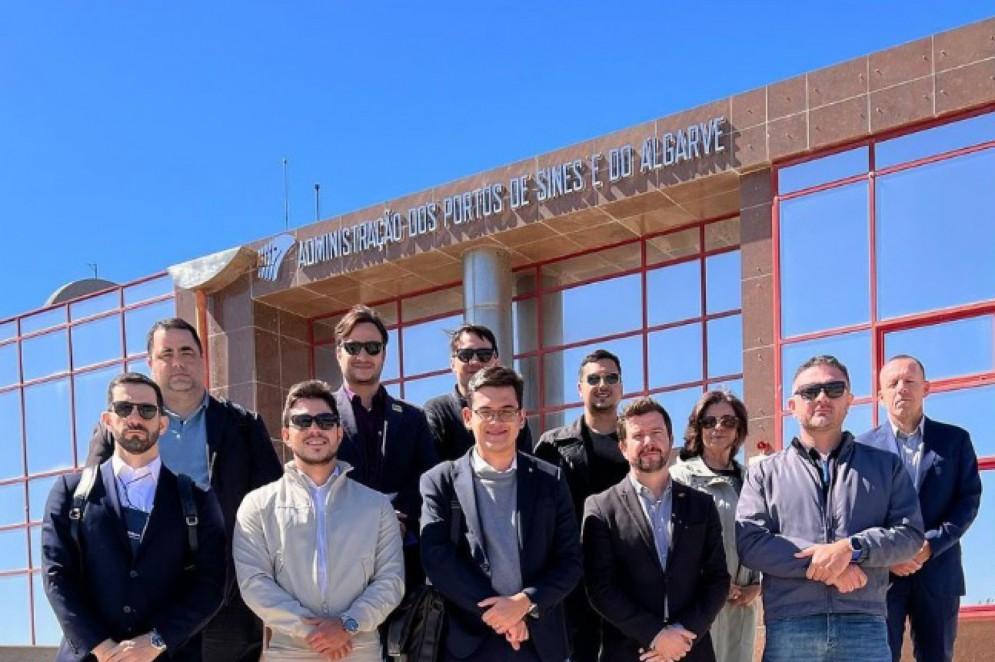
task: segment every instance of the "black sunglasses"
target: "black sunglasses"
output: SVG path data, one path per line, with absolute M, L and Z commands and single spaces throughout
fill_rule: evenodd
M 585 379 L 586 383 L 591 386 L 597 386 L 603 382 L 605 385 L 617 385 L 620 381 L 620 375 L 617 373 L 608 373 L 603 375 L 592 374 L 587 375 Z
M 488 363 L 495 357 L 496 351 L 492 348 L 466 348 L 453 351 L 453 356 L 463 363 L 469 363 L 475 355 L 477 360 L 482 363 Z
M 357 356 L 362 349 L 370 356 L 376 356 L 380 354 L 384 347 L 384 343 L 379 341 L 368 341 L 364 342 L 354 341 L 347 341 L 340 345 L 350 356 Z
M 704 429 L 711 429 L 720 426 L 729 429 L 736 429 L 738 426 L 738 420 L 736 416 L 730 415 L 723 415 L 718 417 L 714 416 L 705 416 L 701 418 L 701 427 Z
M 317 415 L 303 414 L 296 414 L 289 417 L 290 425 L 295 428 L 302 429 L 307 429 L 315 422 L 318 428 L 325 430 L 330 430 L 339 425 L 339 418 L 336 414 L 330 413 L 322 413 Z
M 795 390 L 795 394 L 808 401 L 812 401 L 819 397 L 820 393 L 825 392 L 830 399 L 837 399 L 843 396 L 847 389 L 847 383 L 844 381 L 833 381 L 820 384 L 811 384 L 802 386 Z
M 111 403 L 110 409 L 118 416 L 122 418 L 126 418 L 131 415 L 132 411 L 137 407 L 139 415 L 142 419 L 149 420 L 153 419 L 160 411 L 158 405 L 154 404 L 127 402 L 129 401 L 116 401 Z

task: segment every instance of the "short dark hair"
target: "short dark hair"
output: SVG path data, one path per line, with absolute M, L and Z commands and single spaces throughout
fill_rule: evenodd
M 906 354 L 899 354 L 893 356 L 886 361 L 884 365 L 893 361 L 900 360 L 910 360 L 917 364 L 920 369 L 922 375 L 925 380 L 926 376 L 926 371 L 924 366 L 922 362 L 914 356 Z
M 334 331 L 336 341 L 340 343 L 351 334 L 353 330 L 357 325 L 365 323 L 374 325 L 378 330 L 382 338 L 382 341 L 385 347 L 388 342 L 388 334 L 385 325 L 380 316 L 374 309 L 364 305 L 356 305 L 349 310 L 346 314 L 336 325 Z
M 801 373 L 811 367 L 822 365 L 832 367 L 840 371 L 843 375 L 848 387 L 850 386 L 850 380 L 849 373 L 845 365 L 834 356 L 830 355 L 816 355 L 807 360 L 797 368 L 792 379 L 792 386 Z
M 626 437 L 626 432 L 625 423 L 627 419 L 646 414 L 656 412 L 662 414 L 668 434 L 673 441 L 673 435 L 672 422 L 670 416 L 664 407 L 658 402 L 652 398 L 648 397 L 640 397 L 629 402 L 622 411 L 617 422 L 617 431 L 619 440 L 624 441 Z
M 680 458 L 685 460 L 702 455 L 703 450 L 701 420 L 708 407 L 719 402 L 726 402 L 731 406 L 737 420 L 736 438 L 730 453 L 730 459 L 736 455 L 743 444 L 748 433 L 748 414 L 745 406 L 741 400 L 728 390 L 711 390 L 703 394 L 695 404 L 688 418 L 688 424 L 684 434 L 685 443 L 679 454 Z
M 467 401 L 472 408 L 474 393 L 484 387 L 514 387 L 518 407 L 523 408 L 524 382 L 515 370 L 502 366 L 490 366 L 475 373 L 467 385 Z
M 112 379 L 108 386 L 107 393 L 107 403 L 109 409 L 113 401 L 113 391 L 115 387 L 126 384 L 143 385 L 148 386 L 154 390 L 156 399 L 156 403 L 161 412 L 164 407 L 164 401 L 162 391 L 159 385 L 149 377 L 141 373 L 131 372 L 127 372 L 118 375 Z
M 456 353 L 461 336 L 465 333 L 473 334 L 485 341 L 489 342 L 494 350 L 495 356 L 499 355 L 498 345 L 493 332 L 487 327 L 479 324 L 465 323 L 450 333 L 450 349 L 451 353 Z
M 200 354 L 203 355 L 203 348 L 197 331 L 195 327 L 185 320 L 175 317 L 156 321 L 149 330 L 147 337 L 147 352 L 151 357 L 154 336 L 157 331 L 178 330 L 186 331 L 190 333 Z
M 329 384 L 321 380 L 307 380 L 293 385 L 288 392 L 282 413 L 282 421 L 283 427 L 289 427 L 290 410 L 302 399 L 320 399 L 327 403 L 332 413 L 338 415 L 338 410 L 332 390 Z
M 585 356 L 582 360 L 579 368 L 578 375 L 579 381 L 583 376 L 584 366 L 588 364 L 603 360 L 610 360 L 614 362 L 621 378 L 622 372 L 621 364 L 618 356 L 602 348 L 600 348 Z

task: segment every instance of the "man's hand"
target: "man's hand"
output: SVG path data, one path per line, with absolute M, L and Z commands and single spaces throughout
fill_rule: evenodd
M 325 659 L 332 660 L 339 660 L 344 659 L 352 652 L 353 644 L 351 640 L 349 640 L 340 648 L 336 650 L 324 653 Z
M 897 576 L 903 577 L 911 575 L 921 570 L 922 566 L 914 556 L 912 559 L 890 566 L 888 571 Z
M 152 647 L 150 636 L 146 634 L 130 640 L 124 640 L 117 644 L 109 654 L 104 659 L 108 662 L 150 662 L 158 657 L 161 652 Z
M 835 586 L 840 593 L 848 593 L 864 587 L 867 582 L 867 576 L 859 566 L 853 565 L 849 565 L 836 579 L 829 583 L 829 585 Z
M 351 641 L 351 635 L 344 630 L 342 623 L 338 618 L 325 619 L 313 617 L 308 617 L 301 619 L 305 624 L 315 626 L 314 630 L 308 635 L 306 641 L 312 651 L 326 656 L 338 650 Z
M 735 597 L 730 596 L 729 603 L 737 606 L 744 607 L 748 606 L 759 596 L 761 588 L 759 584 L 743 586 L 734 585 L 731 586 L 731 594 L 733 588 L 737 589 Z
M 811 580 L 831 584 L 850 564 L 853 552 L 848 539 L 843 539 L 832 543 L 815 544 L 795 554 L 795 558 L 811 558 L 810 564 L 806 572 L 806 577 Z
M 406 534 L 407 527 L 406 523 L 407 515 L 401 511 L 395 510 L 396 515 L 399 521 L 400 535 L 403 541 Z
M 678 625 L 669 625 L 658 634 L 653 642 L 653 651 L 665 661 L 680 660 L 689 652 L 696 635 Z
M 521 649 L 521 643 L 529 639 L 529 634 L 527 626 L 524 621 L 519 621 L 508 630 L 505 632 L 505 638 L 514 650 L 517 651 Z
M 117 642 L 112 639 L 108 638 L 97 645 L 91 652 L 97 660 L 99 662 L 105 662 L 110 654 L 114 649 L 117 644 Z
M 486 609 L 481 619 L 498 634 L 503 635 L 516 623 L 522 620 L 527 614 L 531 601 L 525 593 L 519 593 L 510 597 L 496 596 L 480 601 L 477 606 Z

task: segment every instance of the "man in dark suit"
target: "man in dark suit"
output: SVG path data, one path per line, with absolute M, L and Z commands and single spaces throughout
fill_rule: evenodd
M 41 539 L 46 592 L 65 635 L 55 659 L 59 662 L 118 659 L 141 662 L 158 658 L 196 662 L 203 659 L 199 632 L 222 605 L 225 587 L 225 547 L 224 524 L 219 505 L 211 490 L 193 486 L 191 493 L 198 513 L 193 545 L 176 475 L 160 462 L 157 441 L 169 425 L 162 413 L 163 397 L 156 383 L 143 375 L 128 372 L 113 379 L 108 390 L 109 408 L 101 418 L 117 439 L 112 458 L 100 465 L 81 512 L 74 510 L 74 496 L 81 474 L 63 475 L 53 487 L 46 506 Z
M 337 455 L 353 467 L 349 478 L 389 496 L 394 506 L 400 523 L 405 555 L 406 586 L 408 591 L 422 584 L 424 575 L 419 560 L 417 523 L 421 507 L 418 486 L 421 475 L 439 462 L 425 415 L 420 408 L 390 396 L 380 382 L 386 355 L 388 336 L 384 322 L 372 308 L 360 305 L 352 308 L 335 326 L 336 356 L 344 383 L 334 394 L 345 435 Z
M 586 500 L 583 527 L 584 578 L 591 603 L 604 619 L 600 660 L 616 662 L 668 662 L 674 660 L 715 661 L 708 629 L 726 601 L 731 579 L 726 567 L 720 520 L 712 497 L 670 480 L 668 464 L 673 444 L 671 419 L 663 407 L 651 398 L 640 398 L 627 405 L 618 422 L 619 445 L 630 466 L 630 474 L 615 486 Z
M 463 410 L 464 423 L 474 434 L 475 446 L 460 459 L 438 465 L 422 478 L 422 556 L 427 577 L 446 599 L 448 623 L 443 660 L 563 662 L 571 654 L 562 602 L 580 580 L 582 565 L 577 524 L 568 489 L 560 469 L 516 450 L 516 439 L 524 421 L 522 379 L 511 369 L 495 366 L 479 371 L 468 383 L 468 407 Z M 460 517 L 458 542 L 452 542 L 452 517 Z
M 879 396 L 888 413 L 888 421 L 859 437 L 856 441 L 899 455 L 916 488 L 925 528 L 925 542 L 913 558 L 891 567 L 892 579 L 887 598 L 888 637 L 893 659 L 900 660 L 906 620 L 910 623 L 915 658 L 920 661 L 953 660 L 960 598 L 966 592 L 961 556 L 960 539 L 974 521 L 979 509 L 982 489 L 976 455 L 968 432 L 956 426 L 938 422 L 924 416 L 923 402 L 930 388 L 921 362 L 911 356 L 899 355 L 885 363 L 879 375 Z
M 229 401 L 209 395 L 205 386 L 206 369 L 202 346 L 196 329 L 185 320 L 174 318 L 155 322 L 148 333 L 148 363 L 152 377 L 164 394 L 164 420 L 169 424 L 159 444 L 161 460 L 174 472 L 187 474 L 202 486 L 211 486 L 219 501 L 224 518 L 227 541 L 231 541 L 239 505 L 247 493 L 279 478 L 284 473 L 264 423 L 258 415 Z M 254 662 L 261 654 L 262 624 L 241 599 L 236 582 L 233 561 L 228 554 L 228 582 L 224 606 L 203 632 L 204 656 L 212 662 Z M 100 423 L 90 444 L 86 465 L 97 465 L 110 457 L 114 447 L 114 431 Z

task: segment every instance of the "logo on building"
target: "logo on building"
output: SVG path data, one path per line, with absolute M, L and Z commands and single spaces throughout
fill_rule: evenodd
M 258 279 L 272 281 L 277 281 L 280 267 L 284 258 L 296 241 L 291 234 L 280 234 L 258 250 Z

